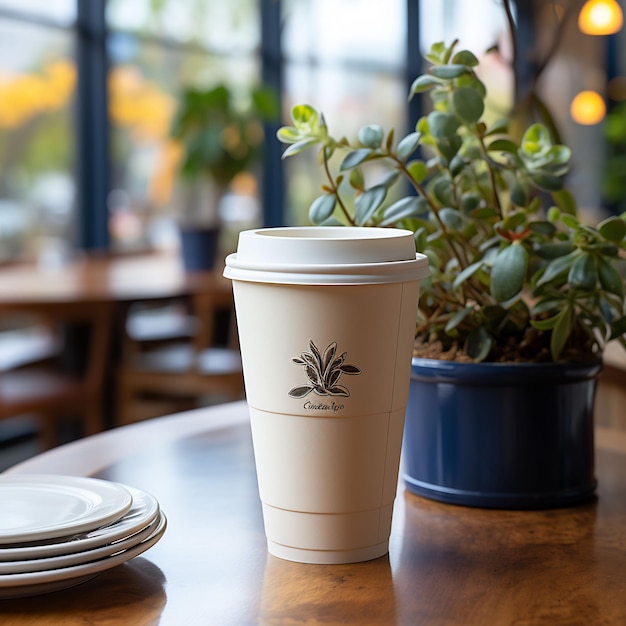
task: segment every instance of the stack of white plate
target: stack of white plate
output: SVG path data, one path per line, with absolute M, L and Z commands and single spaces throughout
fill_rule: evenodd
M 77 585 L 144 552 L 161 538 L 166 528 L 166 519 L 154 497 L 140 489 L 94 478 L 67 476 L 39 475 L 0 475 L 0 598 L 20 597 L 45 593 Z

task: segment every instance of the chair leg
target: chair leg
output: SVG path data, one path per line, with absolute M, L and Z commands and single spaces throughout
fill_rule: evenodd
M 92 435 L 104 431 L 104 426 L 103 415 L 100 404 L 101 400 L 97 398 L 87 403 L 88 405 L 85 410 L 84 417 L 84 429 L 86 435 Z
M 58 445 L 58 423 L 54 415 L 50 414 L 42 414 L 37 417 L 38 425 L 38 431 L 37 438 L 40 449 L 43 451 L 51 449 Z
M 131 418 L 135 395 L 133 387 L 125 380 L 123 376 L 119 377 L 116 391 L 117 395 L 115 422 L 116 425 L 125 425 L 132 422 Z

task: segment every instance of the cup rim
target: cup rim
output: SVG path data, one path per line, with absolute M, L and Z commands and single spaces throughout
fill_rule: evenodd
M 414 281 L 426 278 L 430 275 L 427 256 L 417 253 L 414 259 L 379 263 L 345 264 L 283 264 L 239 262 L 235 252 L 226 258 L 225 277 L 234 280 L 253 282 L 288 284 L 377 284 Z

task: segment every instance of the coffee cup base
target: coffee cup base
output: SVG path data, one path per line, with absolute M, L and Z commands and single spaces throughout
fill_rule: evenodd
M 344 550 L 315 550 L 298 548 L 282 545 L 268 540 L 268 549 L 269 553 L 276 557 L 286 560 L 311 564 L 341 564 L 354 563 L 372 560 L 383 556 L 388 553 L 388 540 L 376 545 L 356 549 Z

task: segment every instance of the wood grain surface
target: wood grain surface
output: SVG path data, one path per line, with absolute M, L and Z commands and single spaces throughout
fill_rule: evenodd
M 626 624 L 626 449 L 623 434 L 600 429 L 597 458 L 598 497 L 582 506 L 542 511 L 483 510 L 437 503 L 409 494 L 400 486 L 395 510 L 389 556 L 361 564 L 325 566 L 294 563 L 271 557 L 266 550 L 246 407 L 242 402 L 117 429 L 50 452 L 16 467 L 14 471 L 90 474 L 139 487 L 156 495 L 169 520 L 168 530 L 162 540 L 143 555 L 74 588 L 30 599 L 0 601 L 1 626 L 52 625 L 74 626 L 114 624 L 176 626 L 215 625 L 312 626 L 335 624 L 374 625 L 550 625 L 585 626 Z

